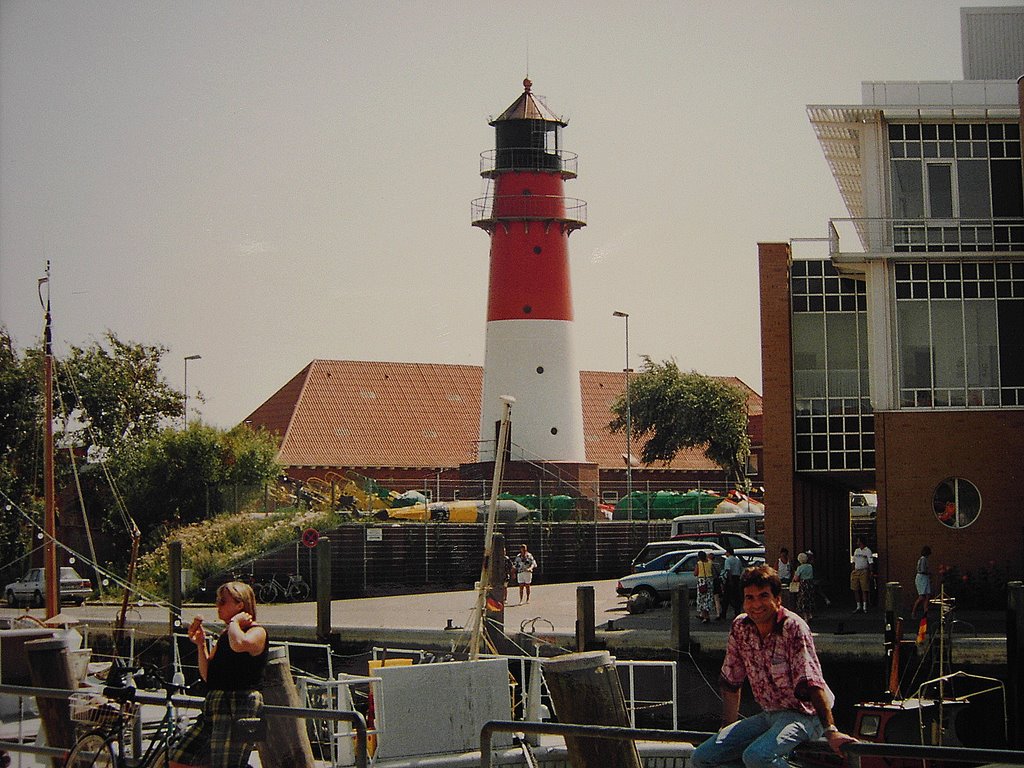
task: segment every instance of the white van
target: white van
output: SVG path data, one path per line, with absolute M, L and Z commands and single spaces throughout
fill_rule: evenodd
M 877 494 L 868 492 L 863 493 L 850 493 L 850 515 L 852 520 L 875 520 L 877 513 Z
M 683 515 L 673 518 L 671 532 L 673 537 L 684 537 L 690 534 L 697 533 L 725 531 L 733 531 L 743 533 L 763 542 L 764 528 L 764 512 L 756 511 L 750 512 L 737 512 Z

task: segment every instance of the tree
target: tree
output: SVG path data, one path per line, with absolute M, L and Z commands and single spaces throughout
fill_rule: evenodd
M 242 487 L 243 501 L 262 491 L 262 486 L 279 475 L 282 467 L 276 462 L 277 438 L 270 433 L 240 425 L 227 432 L 193 421 L 186 430 L 165 429 L 148 441 L 120 451 L 109 460 L 128 511 L 142 532 L 144 542 L 150 546 L 162 544 L 165 528 L 192 523 L 225 510 L 227 490 Z
M 106 345 L 96 342 L 84 347 L 72 346 L 69 354 L 58 367 L 57 381 L 63 400 L 64 412 L 68 415 L 64 429 L 76 444 L 92 450 L 118 450 L 121 446 L 144 442 L 156 435 L 160 429 L 181 417 L 184 407 L 184 395 L 169 385 L 160 373 L 161 360 L 168 350 L 165 346 L 123 342 L 109 330 L 104 337 Z
M 643 463 L 670 462 L 683 447 L 703 448 L 706 456 L 729 473 L 738 484 L 744 480 L 744 468 L 750 453 L 748 430 L 747 396 L 745 392 L 720 380 L 693 372 L 682 373 L 673 359 L 657 363 L 645 356 L 642 368 L 631 380 L 629 391 L 630 420 L 633 437 L 643 445 L 640 457 Z M 613 432 L 624 431 L 626 424 L 626 392 L 615 401 L 611 409 L 615 417 L 608 425 Z

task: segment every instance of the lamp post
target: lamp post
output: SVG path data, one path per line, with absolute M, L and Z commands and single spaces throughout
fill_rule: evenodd
M 201 359 L 201 355 L 195 354 L 184 357 L 184 403 L 183 416 L 184 428 L 187 429 L 188 423 L 187 413 L 188 401 L 188 361 Z
M 626 469 L 627 515 L 629 521 L 633 520 L 632 507 L 632 481 L 631 426 L 630 368 L 629 347 L 629 313 L 614 310 L 613 317 L 624 318 L 625 336 L 625 394 L 626 416 L 626 453 L 625 457 Z

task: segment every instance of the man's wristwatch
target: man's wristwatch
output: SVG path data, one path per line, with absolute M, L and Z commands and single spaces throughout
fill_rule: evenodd
M 838 728 L 835 724 L 831 724 L 825 728 L 823 733 L 826 735 L 839 732 Z

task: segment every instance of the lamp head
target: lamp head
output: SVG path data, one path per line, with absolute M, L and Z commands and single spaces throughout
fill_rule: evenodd
M 629 314 L 625 312 L 619 311 L 613 311 L 613 313 L 612 313 L 614 317 L 627 318 L 629 317 Z

